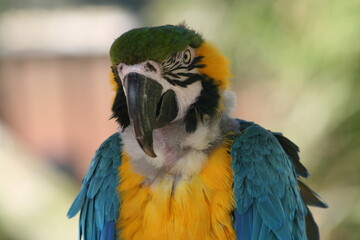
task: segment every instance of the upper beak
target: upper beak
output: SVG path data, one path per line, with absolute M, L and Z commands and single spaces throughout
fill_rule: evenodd
M 132 120 L 137 141 L 144 152 L 149 156 L 154 158 L 157 156 L 154 151 L 153 146 L 153 129 L 161 127 L 169 123 L 175 119 L 178 113 L 178 107 L 175 94 L 173 90 L 168 90 L 164 94 L 162 85 L 152 79 L 138 73 L 133 72 L 126 75 L 124 79 L 124 84 L 127 100 L 127 105 L 130 119 Z

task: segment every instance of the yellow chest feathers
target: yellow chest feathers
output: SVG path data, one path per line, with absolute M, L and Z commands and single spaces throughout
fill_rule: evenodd
M 233 174 L 230 165 L 231 159 L 226 145 L 215 150 L 210 156 L 206 164 L 199 174 L 189 179 L 181 179 L 174 186 L 172 178 L 164 179 L 150 187 L 143 185 L 144 177 L 133 172 L 127 154 L 122 154 L 123 163 L 120 168 L 120 172 L 121 180 L 118 189 L 121 201 L 120 216 L 117 222 L 117 229 L 121 232 L 119 236 L 121 240 L 168 240 L 223 239 L 235 239 L 235 234 L 232 227 L 231 212 L 234 207 L 234 199 L 232 190 L 233 178 Z

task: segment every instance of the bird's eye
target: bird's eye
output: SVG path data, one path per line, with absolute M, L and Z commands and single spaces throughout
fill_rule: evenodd
M 188 49 L 184 51 L 183 56 L 183 61 L 185 64 L 189 64 L 191 60 L 191 54 L 189 49 Z

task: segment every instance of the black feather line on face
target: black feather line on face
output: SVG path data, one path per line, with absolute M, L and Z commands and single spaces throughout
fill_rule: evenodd
M 169 83 L 174 86 L 179 86 L 185 88 L 189 85 L 197 81 L 201 81 L 203 77 L 200 74 L 192 73 L 187 72 L 190 71 L 195 68 L 202 68 L 206 66 L 203 64 L 198 64 L 201 60 L 204 57 L 202 56 L 195 57 L 191 63 L 187 65 L 183 66 L 181 61 L 175 63 L 176 57 L 172 56 L 169 60 L 162 64 L 164 71 L 162 75 L 165 80 Z M 180 81 L 181 77 L 187 77 L 187 79 L 185 80 L 181 80 Z M 185 70 L 185 72 L 175 72 L 179 70 Z
M 118 74 L 117 70 L 118 69 L 114 66 L 111 67 L 113 73 L 115 77 L 115 81 L 116 81 L 118 85 L 118 89 L 116 95 L 112 108 L 113 115 L 112 113 L 111 119 L 115 117 L 116 120 L 122 127 L 124 130 L 130 123 L 130 119 L 128 113 L 126 98 L 121 81 Z
M 197 124 L 198 120 L 202 121 L 205 114 L 211 117 L 213 117 L 216 115 L 219 103 L 220 97 L 219 89 L 214 80 L 205 75 L 202 75 L 203 78 L 201 82 L 202 84 L 202 90 L 199 97 L 197 99 L 189 108 L 184 119 L 186 131 L 190 133 L 194 132 L 197 128 Z
M 187 80 L 181 81 L 164 76 L 164 79 L 174 86 L 179 86 L 185 88 L 189 85 L 198 81 L 201 81 L 203 79 L 202 75 L 198 74 L 190 73 L 183 73 L 182 76 L 188 76 Z M 178 75 L 180 75 L 179 73 Z
M 197 127 L 197 116 L 196 109 L 195 107 L 191 107 L 187 112 L 187 113 L 184 120 L 185 124 L 185 128 L 188 133 L 194 133 Z

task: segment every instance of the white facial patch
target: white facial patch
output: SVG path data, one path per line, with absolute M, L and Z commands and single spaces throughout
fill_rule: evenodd
M 148 61 L 133 65 L 127 65 L 123 63 L 121 63 L 117 66 L 118 74 L 123 86 L 124 86 L 124 80 L 126 75 L 130 73 L 137 73 L 157 81 L 160 82 L 157 80 L 161 79 L 161 70 L 159 64 L 154 61 Z M 126 95 L 126 91 L 124 91 L 125 93 Z
M 199 81 L 194 83 L 187 86 L 187 88 L 182 88 L 178 87 L 176 88 L 173 86 L 170 88 L 175 91 L 177 97 L 178 105 L 178 114 L 174 121 L 181 119 L 185 116 L 190 105 L 194 103 L 199 95 L 200 95 L 202 88 L 201 82 Z

